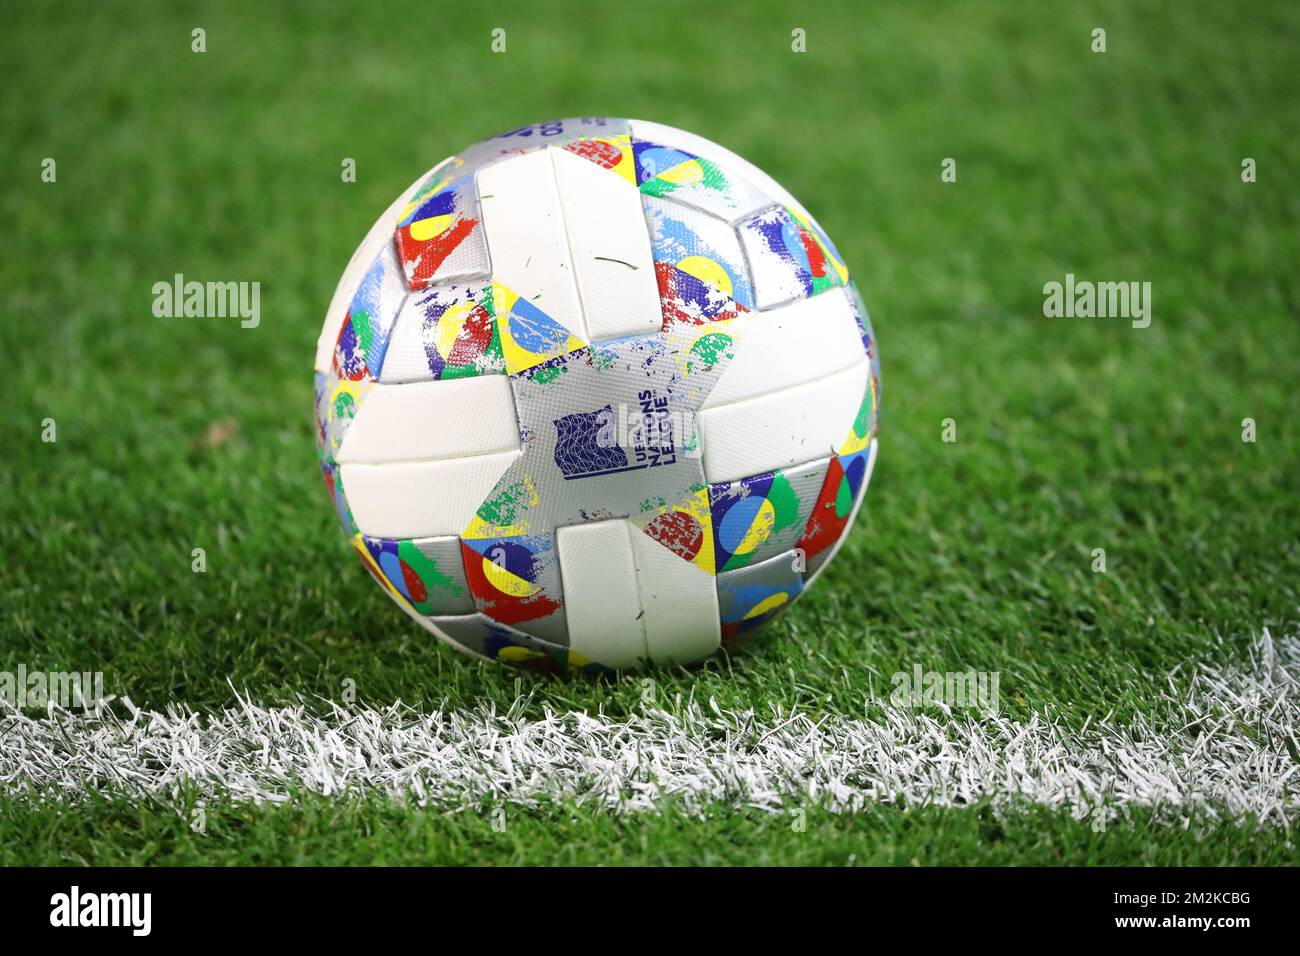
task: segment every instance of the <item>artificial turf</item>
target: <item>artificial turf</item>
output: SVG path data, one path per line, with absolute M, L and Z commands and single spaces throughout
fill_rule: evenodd
M 482 700 L 621 714 L 639 706 L 643 679 L 546 678 L 473 662 L 437 644 L 386 599 L 352 557 L 321 487 L 311 427 L 311 368 L 316 335 L 339 272 L 375 216 L 419 173 L 462 146 L 533 121 L 569 115 L 639 116 L 702 133 L 762 166 L 809 206 L 838 245 L 864 294 L 879 338 L 883 383 L 880 461 L 853 536 L 811 594 L 742 652 L 697 669 L 655 673 L 659 697 L 870 716 L 896 670 L 999 670 L 1005 711 L 1049 711 L 1065 722 L 1146 712 L 1171 671 L 1197 661 L 1239 661 L 1261 628 L 1294 635 L 1300 622 L 1300 435 L 1298 431 L 1300 194 L 1293 182 L 1300 76 L 1293 68 L 1300 9 L 1259 3 L 1247 14 L 1214 4 L 742 5 L 710 18 L 695 4 L 307 5 L 14 4 L 0 37 L 7 79 L 0 91 L 2 345 L 9 397 L 0 424 L 0 669 L 104 670 L 108 691 L 145 706 L 226 707 L 235 687 L 262 701 L 335 695 L 351 679 L 361 701 L 455 707 Z M 995 820 L 987 809 L 877 809 L 790 836 L 787 823 L 722 806 L 711 820 L 515 813 L 505 836 L 477 818 L 310 797 L 297 809 L 227 807 L 197 836 L 168 808 L 129 805 L 105 795 L 80 805 L 32 806 L 0 796 L 2 862 L 828 862 L 1105 863 L 1295 861 L 1289 831 L 1220 822 L 1183 830 L 1135 822 L 1103 834 L 1041 808 Z M 1043 285 L 1065 277 L 1152 282 L 1153 322 L 1043 317 Z M 189 279 L 262 282 L 262 320 L 154 317 L 152 286 L 178 273 Z M 490 52 L 492 28 L 507 29 L 507 52 Z M 191 53 L 192 28 L 206 29 L 207 53 Z M 807 53 L 791 52 L 792 28 L 807 30 Z M 1093 28 L 1107 29 L 1107 52 L 1091 52 Z M 956 159 L 957 182 L 940 181 L 943 158 Z M 1258 182 L 1241 181 L 1244 157 L 1256 160 Z M 192 572 L 192 549 L 205 548 L 207 572 Z M 57 181 L 41 181 L 44 158 L 57 161 Z M 1242 442 L 1242 419 L 1256 421 L 1257 441 Z M 339 177 L 347 157 L 357 160 L 357 182 Z M 1106 549 L 1106 573 L 1092 571 L 1094 548 Z M 57 442 L 41 441 L 44 420 L 56 421 Z

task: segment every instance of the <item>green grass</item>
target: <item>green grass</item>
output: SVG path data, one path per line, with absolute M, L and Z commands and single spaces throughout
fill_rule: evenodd
M 797 828 L 794 816 L 771 814 L 748 816 L 723 807 L 703 821 L 684 816 L 670 806 L 657 816 L 593 815 L 567 806 L 539 813 L 508 812 L 502 826 L 491 813 L 416 811 L 379 801 L 306 797 L 289 809 L 223 804 L 207 805 L 199 818 L 191 801 L 173 805 L 128 805 L 95 796 L 82 806 L 54 804 L 13 817 L 0 813 L 0 865 L 148 865 L 163 861 L 178 865 L 450 865 L 496 863 L 583 866 L 651 864 L 960 866 L 965 865 L 1272 865 L 1294 863 L 1293 834 L 1229 822 L 1203 822 L 1173 836 L 1146 812 L 1137 812 L 1123 826 L 1096 833 L 1091 826 L 1035 807 L 1022 815 L 998 815 L 982 805 L 959 811 L 924 808 L 905 813 L 883 805 L 853 817 L 810 810 Z
M 1300 13 L 1293 5 L 1253 5 L 1249 17 L 1214 4 L 827 4 L 789 12 L 775 2 L 707 16 L 697 4 L 518 6 L 344 4 L 277 11 L 253 4 L 16 6 L 5 11 L 0 266 L 7 403 L 0 422 L 0 669 L 104 670 L 109 690 L 145 706 L 229 704 L 232 684 L 263 700 L 334 694 L 350 678 L 364 701 L 453 706 L 530 694 L 532 708 L 633 710 L 638 680 L 542 679 L 465 660 L 413 626 L 375 587 L 349 552 L 320 485 L 311 428 L 311 367 L 316 335 L 339 271 L 376 214 L 421 171 L 465 144 L 532 121 L 566 115 L 632 115 L 705 133 L 769 170 L 819 217 L 857 276 L 879 335 L 884 380 L 880 463 L 855 534 L 815 590 L 748 650 L 693 671 L 656 674 L 662 691 L 733 706 L 863 714 L 865 697 L 901 668 L 1001 670 L 1004 705 L 1015 714 L 1048 708 L 1068 721 L 1141 712 L 1174 667 L 1192 660 L 1237 660 L 1262 626 L 1293 634 L 1300 623 L 1300 432 L 1298 428 L 1300 196 L 1294 185 L 1300 77 L 1293 64 Z M 877 810 L 856 818 L 815 817 L 808 831 L 722 808 L 708 821 L 517 813 L 503 835 L 480 819 L 310 798 L 298 809 L 214 808 L 205 838 L 169 810 L 96 799 L 81 807 L 26 807 L 0 800 L 0 862 L 716 862 L 1165 863 L 1295 862 L 1288 833 L 1220 823 L 1186 831 L 1135 824 L 1101 833 L 1043 810 L 995 821 L 987 810 Z M 234 319 L 154 319 L 151 286 L 179 271 L 189 278 L 262 281 L 262 326 L 242 331 Z M 1043 318 L 1042 285 L 1065 276 L 1153 282 L 1154 323 Z M 202 440 L 210 425 L 233 419 L 239 433 L 215 448 Z M 488 52 L 494 26 L 508 29 L 508 54 Z M 790 53 L 791 27 L 808 29 L 808 53 Z M 1108 29 L 1108 53 L 1089 52 L 1092 27 Z M 192 27 L 207 29 L 208 53 L 190 53 Z M 957 158 L 958 182 L 940 183 L 942 158 Z M 358 183 L 340 182 L 342 158 L 357 159 Z M 1257 160 L 1259 182 L 1241 183 L 1240 161 Z M 1091 572 L 1092 548 L 1107 550 L 1108 573 Z M 43 158 L 57 159 L 57 183 L 40 182 Z M 1244 417 L 1258 422 L 1258 443 L 1239 440 Z M 191 573 L 194 547 L 207 549 L 207 574 Z M 57 444 L 40 441 L 44 418 L 57 420 Z M 957 421 L 958 442 L 940 441 L 942 419 Z

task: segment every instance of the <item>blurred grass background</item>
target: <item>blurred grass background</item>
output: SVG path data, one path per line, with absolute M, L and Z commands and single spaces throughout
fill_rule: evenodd
M 1257 3 L 1246 13 L 1216 3 L 905 4 L 605 4 L 3 4 L 0 281 L 9 404 L 0 419 L 0 669 L 105 670 L 108 690 L 146 706 L 227 706 L 232 685 L 264 700 L 335 694 L 349 677 L 363 700 L 437 706 L 531 695 L 531 707 L 634 710 L 640 683 L 538 678 L 465 660 L 410 624 L 365 575 L 339 532 L 316 469 L 310 417 L 313 343 L 340 271 L 375 216 L 422 171 L 466 144 L 533 121 L 572 115 L 641 116 L 704 134 L 762 166 L 804 202 L 836 241 L 864 294 L 879 337 L 884 379 L 880 463 L 854 535 L 816 590 L 743 653 L 694 671 L 657 674 L 661 695 L 869 716 L 896 670 L 1001 670 L 1004 709 L 1049 710 L 1068 722 L 1148 710 L 1171 669 L 1198 660 L 1237 660 L 1263 626 L 1293 635 L 1300 620 L 1300 490 L 1297 143 L 1300 7 Z M 1288 838 L 1206 822 L 1204 833 L 1143 832 L 1108 845 L 1065 839 L 1078 826 L 1045 813 L 1028 815 L 1009 836 L 979 808 L 907 816 L 897 809 L 839 822 L 822 860 L 887 861 L 869 848 L 901 826 L 920 862 L 1137 861 L 1148 850 L 1167 863 L 1295 859 Z M 0 833 L 16 840 L 62 819 L 45 860 L 181 860 L 174 818 L 109 802 L 94 810 L 107 841 L 70 824 L 83 811 L 7 808 Z M 1154 321 L 1044 319 L 1042 285 L 1070 271 L 1080 279 L 1151 281 Z M 262 321 L 154 318 L 152 286 L 180 272 L 188 279 L 262 282 Z M 231 832 L 192 851 L 232 862 L 259 839 L 268 859 L 311 861 L 299 850 L 329 813 L 230 810 Z M 731 836 L 770 862 L 810 860 L 802 836 L 720 807 Z M 422 815 L 471 862 L 528 858 L 474 824 Z M 346 818 L 377 831 L 369 859 L 407 860 L 396 815 L 375 806 Z M 708 861 L 696 838 L 619 855 L 626 860 Z M 560 810 L 519 825 L 560 845 L 579 826 Z M 627 842 L 636 821 L 585 821 L 590 846 Z M 507 53 L 490 53 L 492 28 L 507 29 Z M 942 158 L 957 159 L 957 183 L 939 181 Z M 1240 181 L 1242 158 L 1258 161 L 1258 183 Z M 1107 550 L 1108 574 L 1091 572 L 1092 548 Z M 191 573 L 193 547 L 207 550 L 207 574 Z M 1107 53 L 1091 53 L 1091 30 L 1107 29 Z M 792 28 L 807 30 L 807 53 L 791 53 Z M 192 28 L 206 29 L 207 53 L 191 53 Z M 1258 443 L 1240 441 L 1244 417 L 1258 422 Z M 357 183 L 340 182 L 344 157 L 357 160 Z M 940 442 L 942 419 L 957 421 L 958 442 Z M 57 183 L 40 181 L 43 158 L 57 160 Z M 57 444 L 40 441 L 44 418 L 57 420 Z

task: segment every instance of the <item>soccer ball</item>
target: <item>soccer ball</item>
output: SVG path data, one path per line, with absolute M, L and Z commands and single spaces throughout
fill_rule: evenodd
M 808 212 L 773 179 L 721 146 L 687 132 L 640 120 L 586 118 L 537 123 L 475 145 L 435 166 L 382 215 L 351 258 L 332 300 L 316 351 L 315 408 L 321 470 L 334 507 L 366 568 L 409 616 L 462 651 L 534 668 L 598 670 L 698 661 L 748 634 L 788 608 L 825 567 L 851 526 L 875 462 L 879 381 L 876 347 L 866 311 L 838 251 Z

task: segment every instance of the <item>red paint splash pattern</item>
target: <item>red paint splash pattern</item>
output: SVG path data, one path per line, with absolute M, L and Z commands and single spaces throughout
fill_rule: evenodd
M 836 501 L 840 486 L 845 477 L 843 467 L 839 458 L 832 458 L 820 492 L 812 510 L 804 533 L 796 546 L 804 551 L 805 558 L 811 558 L 834 545 L 846 527 L 849 518 L 837 515 Z
M 585 140 L 568 144 L 563 147 L 565 150 L 590 161 L 606 169 L 612 169 L 617 166 L 623 155 L 622 150 L 615 144 L 600 140 Z
M 645 532 L 648 536 L 687 561 L 692 561 L 700 552 L 704 539 L 703 530 L 698 520 L 685 512 L 675 511 L 657 516 L 646 525 Z
M 501 624 L 511 625 L 548 616 L 560 608 L 561 604 L 542 593 L 523 597 L 505 594 L 489 581 L 483 570 L 484 557 L 463 541 L 461 547 L 468 588 L 479 611 Z
M 669 263 L 655 262 L 655 269 L 659 287 L 664 329 L 677 322 L 699 325 L 733 319 L 746 312 L 745 308 L 710 285 Z
M 476 305 L 465 319 L 451 350 L 447 363 L 451 365 L 471 365 L 480 357 L 486 353 L 491 342 L 494 329 L 494 321 L 492 317 L 482 305 Z
M 402 261 L 409 289 L 419 290 L 431 281 L 438 268 L 446 259 L 474 230 L 479 224 L 479 220 L 471 217 L 458 217 L 448 229 L 430 239 L 421 241 L 411 237 L 409 224 L 398 229 L 396 238 L 399 256 Z

